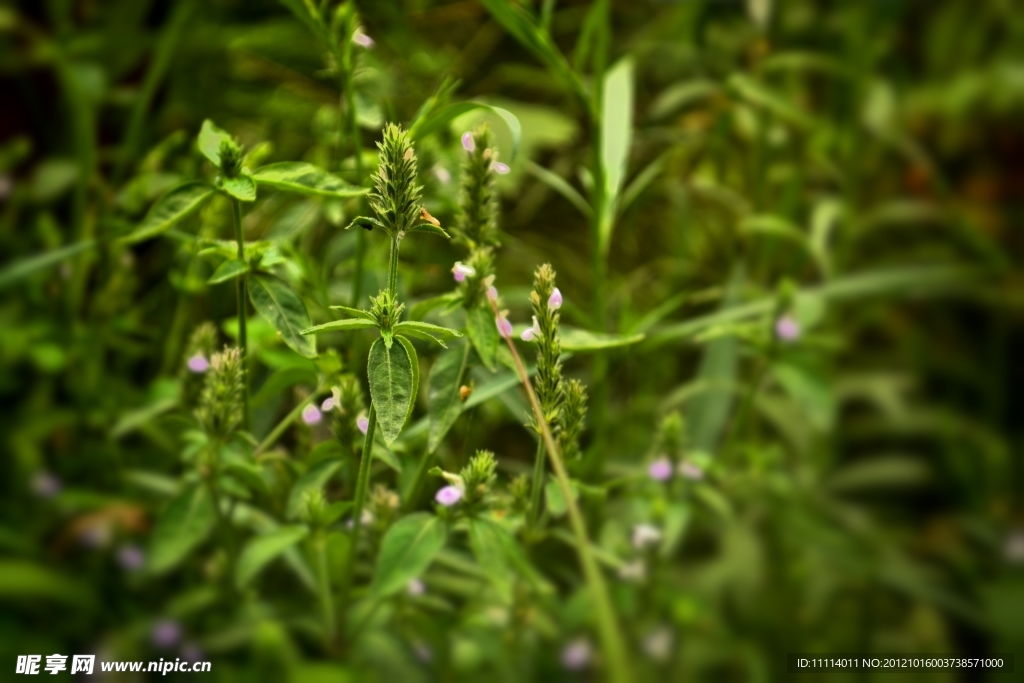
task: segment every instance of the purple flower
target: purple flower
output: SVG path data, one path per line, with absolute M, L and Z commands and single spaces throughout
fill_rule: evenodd
M 127 571 L 136 571 L 141 569 L 145 563 L 145 556 L 142 550 L 137 546 L 130 544 L 125 544 L 119 549 L 117 555 L 118 562 L 123 569 Z
M 498 291 L 495 286 L 490 286 L 487 290 L 487 298 L 492 302 L 497 303 L 498 297 Z
M 352 38 L 353 42 L 362 47 L 368 49 L 372 49 L 375 44 L 375 41 L 363 32 L 362 28 L 360 26 L 354 33 Z
M 422 580 L 418 578 L 413 578 L 408 583 L 406 589 L 408 594 L 412 596 L 419 596 L 424 594 L 426 589 Z
M 648 475 L 656 481 L 666 481 L 672 477 L 673 472 L 673 468 L 672 464 L 667 457 L 662 456 L 650 464 L 648 470 Z
M 326 398 L 322 403 L 320 410 L 323 412 L 329 412 L 334 409 L 336 402 L 334 396 Z
M 320 422 L 322 418 L 322 412 L 314 405 L 310 404 L 305 407 L 302 412 L 302 419 L 305 424 L 310 425 L 314 425 Z
M 157 647 L 163 649 L 168 649 L 173 647 L 180 641 L 182 634 L 182 629 L 180 624 L 176 621 L 168 619 L 164 619 L 155 623 L 150 634 L 151 642 Z
M 801 329 L 799 323 L 791 316 L 787 314 L 782 316 L 776 321 L 775 328 L 775 334 L 781 340 L 787 342 L 792 342 L 798 340 L 801 334 Z
M 690 462 L 682 462 L 679 466 L 678 470 L 681 475 L 691 480 L 696 481 L 703 479 L 704 475 L 704 471 L 698 466 Z
M 496 325 L 500 335 L 506 339 L 512 338 L 513 330 L 511 323 L 504 316 L 500 315 L 496 319 Z
M 48 499 L 53 497 L 60 493 L 62 486 L 60 480 L 51 473 L 45 471 L 41 471 L 34 474 L 31 481 L 31 491 L 38 497 L 44 499 Z
M 647 547 L 660 541 L 662 537 L 662 533 L 658 528 L 648 524 L 638 524 L 634 526 L 632 536 L 632 544 L 636 550 L 643 550 Z
M 452 269 L 451 269 L 455 280 L 460 283 L 464 281 L 467 276 L 472 276 L 476 273 L 475 269 L 470 266 L 465 265 L 458 261 L 456 261 Z
M 494 162 L 491 166 L 492 170 L 499 174 L 507 174 L 510 170 L 509 166 L 501 162 Z
M 365 435 L 368 431 L 369 421 L 365 415 L 362 415 L 357 418 L 356 422 L 357 426 L 361 433 Z
M 209 362 L 204 355 L 197 353 L 189 358 L 187 362 L 187 366 L 190 371 L 198 374 L 205 373 L 209 368 Z
M 204 654 L 201 648 L 193 643 L 185 643 L 182 647 L 180 651 L 181 658 L 189 662 L 196 662 L 201 660 Z
M 561 307 L 563 302 L 563 298 L 560 290 L 556 287 L 552 292 L 549 298 L 548 303 L 548 307 L 553 310 L 557 310 Z
M 472 152 L 475 148 L 475 144 L 472 133 L 467 131 L 462 136 L 461 140 L 463 148 L 468 152 Z
M 446 507 L 449 507 L 459 502 L 463 495 L 461 490 L 455 486 L 450 485 L 444 487 L 437 492 L 435 496 L 435 500 L 442 505 Z
M 564 669 L 571 671 L 578 671 L 588 667 L 592 659 L 593 652 L 589 641 L 584 638 L 577 638 L 567 644 L 563 649 L 561 655 L 561 662 Z
M 532 327 L 524 331 L 521 335 L 521 340 L 528 342 L 532 341 L 541 335 L 541 331 L 537 317 L 533 315 L 533 323 Z

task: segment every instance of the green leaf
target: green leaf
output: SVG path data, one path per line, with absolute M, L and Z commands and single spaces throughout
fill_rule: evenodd
M 470 546 L 482 570 L 494 587 L 503 603 L 510 604 L 512 600 L 514 573 L 508 561 L 505 550 L 503 540 L 499 534 L 506 531 L 497 524 L 484 519 L 471 519 L 469 525 L 469 536 Z
M 207 488 L 201 484 L 192 484 L 180 492 L 170 503 L 155 525 L 150 552 L 150 570 L 156 574 L 169 570 L 178 564 L 198 545 L 205 539 L 215 524 L 216 514 L 214 503 Z
M 579 210 L 583 216 L 589 219 L 592 217 L 593 211 L 589 203 L 570 183 L 557 174 L 529 160 L 526 165 L 526 170 L 532 175 L 565 198 Z
M 605 75 L 602 102 L 601 137 L 601 159 L 605 180 L 605 188 L 609 202 L 613 204 L 621 189 L 625 177 L 632 137 L 634 98 L 634 67 L 631 58 L 624 58 L 614 65 Z
M 466 314 L 467 332 L 473 345 L 485 366 L 490 370 L 494 370 L 497 351 L 501 339 L 497 330 L 493 314 L 489 308 L 478 307 L 467 310 Z
M 309 491 L 323 488 L 342 464 L 339 458 L 318 463 L 305 472 L 293 485 L 289 495 L 286 511 L 287 519 L 296 519 L 301 515 L 305 494 Z
M 370 189 L 351 185 L 321 168 L 305 162 L 280 162 L 260 167 L 253 172 L 252 177 L 257 184 L 292 193 L 340 198 L 358 196 L 368 193 Z
M 862 460 L 844 466 L 827 479 L 827 486 L 830 490 L 838 492 L 848 492 L 877 491 L 882 489 L 918 487 L 930 481 L 932 473 L 928 465 L 919 458 L 897 455 L 890 455 Z
M 229 195 L 241 201 L 248 202 L 253 202 L 256 200 L 257 192 L 256 184 L 251 177 L 244 175 L 240 175 L 233 178 L 221 178 L 220 185 L 221 189 Z
M 82 585 L 72 578 L 39 564 L 20 560 L 0 560 L 0 598 L 6 602 L 12 600 L 22 600 L 34 607 L 41 601 L 52 601 L 80 607 L 89 607 L 93 601 L 93 594 L 87 586 Z
M 222 262 L 207 281 L 207 284 L 218 284 L 235 278 L 249 272 L 250 267 L 247 262 L 235 258 Z
M 222 141 L 229 141 L 233 138 L 228 133 L 219 128 L 210 120 L 206 119 L 203 123 L 197 139 L 197 145 L 200 151 L 213 165 L 219 169 L 221 165 L 219 152 Z
M 414 142 L 442 129 L 459 116 L 473 110 L 482 109 L 492 112 L 501 118 L 508 127 L 512 137 L 513 148 L 512 153 L 512 160 L 517 155 L 522 135 L 521 125 L 517 117 L 508 110 L 481 102 L 458 102 L 448 104 L 438 109 L 422 120 L 416 121 L 410 131 L 410 136 Z
M 813 120 L 809 116 L 761 83 L 742 73 L 735 73 L 728 80 L 728 87 L 735 93 L 748 102 L 771 112 L 790 123 L 803 128 L 810 128 L 813 124 Z
M 238 588 L 243 588 L 269 563 L 308 535 L 308 529 L 304 526 L 287 526 L 253 538 L 247 543 L 238 560 L 235 579 Z
M 460 390 L 470 351 L 470 345 L 465 343 L 442 352 L 432 366 L 428 380 L 428 404 L 429 422 L 428 453 L 433 453 L 445 435 L 462 412 L 463 406 L 460 395 Z
M 99 242 L 94 239 L 89 239 L 16 261 L 0 270 L 0 289 L 27 277 L 36 272 L 40 271 L 97 246 Z
M 568 352 L 583 353 L 623 347 L 638 343 L 644 339 L 644 334 L 640 333 L 627 336 L 594 332 L 565 326 L 561 326 L 559 330 L 559 338 L 562 350 Z
M 389 445 L 399 436 L 409 412 L 414 381 L 411 360 L 404 345 L 392 345 L 389 349 L 383 338 L 378 338 L 371 347 L 368 362 L 368 374 L 371 397 L 385 441 Z
M 306 335 L 317 334 L 323 332 L 346 331 L 375 328 L 377 326 L 375 320 L 359 319 L 352 319 L 338 320 L 304 329 L 301 334 Z
M 396 325 L 394 331 L 397 334 L 401 334 L 418 338 L 428 341 L 433 341 L 444 347 L 446 346 L 444 342 L 454 339 L 462 337 L 462 333 L 456 330 L 420 321 L 404 321 Z
M 450 239 L 450 235 L 441 227 L 432 223 L 426 222 L 415 225 L 408 229 L 406 233 L 420 232 L 424 232 Z
M 214 193 L 214 188 L 208 184 L 200 181 L 196 181 L 182 185 L 167 192 L 156 202 L 136 229 L 121 240 L 127 243 L 135 243 L 156 236 L 172 227 L 197 211 Z
M 260 273 L 249 279 L 249 292 L 252 303 L 261 316 L 274 326 L 286 344 L 297 353 L 307 358 L 315 358 L 317 354 L 315 340 L 302 335 L 310 326 L 310 320 L 304 304 L 301 299 L 286 283 L 271 275 Z
M 329 306 L 330 310 L 340 310 L 355 318 L 372 321 L 374 320 L 373 316 L 368 312 L 363 310 L 342 305 Z
M 819 373 L 810 368 L 795 364 L 779 362 L 772 367 L 772 374 L 789 395 L 801 406 L 810 424 L 819 432 L 826 432 L 832 429 L 835 419 L 836 401 L 831 383 Z
M 404 422 L 408 422 L 417 401 L 420 381 L 420 372 L 418 356 L 416 351 L 410 340 L 405 337 L 396 334 L 395 338 L 405 349 L 409 357 L 413 378 L 413 383 L 408 411 Z
M 447 531 L 442 521 L 433 515 L 421 512 L 412 514 L 401 519 L 389 529 L 382 540 L 371 588 L 372 595 L 378 599 L 384 598 L 405 588 L 411 580 L 422 575 L 443 548 L 447 538 Z

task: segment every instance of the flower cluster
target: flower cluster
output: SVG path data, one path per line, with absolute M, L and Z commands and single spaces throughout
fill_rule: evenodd
M 417 173 L 417 160 L 407 132 L 396 124 L 388 124 L 385 128 L 382 142 L 377 143 L 380 153 L 380 163 L 374 178 L 374 189 L 368 196 L 369 204 L 378 218 L 375 223 L 394 238 L 401 239 L 409 229 L 421 222 L 423 209 L 422 204 L 422 187 L 416 183 Z
M 210 437 L 224 439 L 231 435 L 242 422 L 243 414 L 242 401 L 244 388 L 243 377 L 242 355 L 240 349 L 226 347 L 223 351 L 212 356 L 210 363 L 210 371 L 207 375 L 196 412 L 196 418 Z
M 466 132 L 462 138 L 462 145 L 467 152 L 461 168 L 460 210 L 455 230 L 455 240 L 465 244 L 472 250 L 487 244 L 497 244 L 498 197 L 493 174 L 496 170 L 497 154 L 494 148 L 492 135 L 486 125 L 473 132 Z

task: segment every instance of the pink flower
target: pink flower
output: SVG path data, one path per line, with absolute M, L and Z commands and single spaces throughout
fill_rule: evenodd
M 190 371 L 198 374 L 205 373 L 209 368 L 209 361 L 201 354 L 197 353 L 188 359 L 187 366 Z
M 458 487 L 450 485 L 444 487 L 437 492 L 435 496 L 435 500 L 442 505 L 446 507 L 453 506 L 461 500 L 463 493 Z
M 548 303 L 548 307 L 553 310 L 557 310 L 561 307 L 563 302 L 563 298 L 560 290 L 556 287 L 552 292 L 549 298 Z
M 501 162 L 494 162 L 491 166 L 492 170 L 499 174 L 507 174 L 510 170 L 509 166 Z
M 696 465 L 690 462 L 682 462 L 678 469 L 681 475 L 691 480 L 696 481 L 703 479 L 704 473 L 702 469 Z
M 329 412 L 334 409 L 335 405 L 335 400 L 333 396 L 325 399 L 322 403 L 320 408 L 322 412 Z
M 372 49 L 375 44 L 375 41 L 363 32 L 362 28 L 360 26 L 355 32 L 352 39 L 355 44 L 367 49 Z
M 461 262 L 457 261 L 451 269 L 455 280 L 460 283 L 464 281 L 468 275 L 470 277 L 476 274 L 475 269 L 470 266 L 462 264 Z
M 357 418 L 356 422 L 357 426 L 361 433 L 365 435 L 368 431 L 369 421 L 367 417 L 362 415 Z
M 408 583 L 406 588 L 409 595 L 414 596 L 419 596 L 425 594 L 425 586 L 422 580 L 418 578 L 413 578 Z
M 496 319 L 496 325 L 500 335 L 506 339 L 512 338 L 513 330 L 511 323 L 503 316 L 499 315 Z
M 498 297 L 498 291 L 495 286 L 490 286 L 487 290 L 487 296 L 488 300 L 492 302 L 497 303 Z
M 648 469 L 648 475 L 656 481 L 666 481 L 672 477 L 673 467 L 668 458 L 663 456 L 651 463 Z
M 314 405 L 307 405 L 302 412 L 302 419 L 305 424 L 310 425 L 314 425 L 320 422 L 322 418 L 322 412 Z
M 467 131 L 462 136 L 461 140 L 463 148 L 468 152 L 472 152 L 475 148 L 475 144 L 472 133 Z
M 571 671 L 578 671 L 584 669 L 590 664 L 593 652 L 589 641 L 584 638 L 577 638 L 566 645 L 563 649 L 561 655 L 561 662 L 564 669 Z
M 128 571 L 136 571 L 142 568 L 145 563 L 145 556 L 142 550 L 138 547 L 134 545 L 124 545 L 119 550 L 117 556 L 118 562 L 122 568 Z
M 801 334 L 801 329 L 799 323 L 791 316 L 787 314 L 782 316 L 776 321 L 775 328 L 775 334 L 781 340 L 787 342 L 792 342 L 798 340 Z
M 541 335 L 541 331 L 537 317 L 533 315 L 533 323 L 532 327 L 524 331 L 521 335 L 521 340 L 528 342 L 532 341 Z
M 157 622 L 153 627 L 150 634 L 152 643 L 159 648 L 164 649 L 170 648 L 177 644 L 181 637 L 182 633 L 181 625 L 177 621 L 166 619 Z

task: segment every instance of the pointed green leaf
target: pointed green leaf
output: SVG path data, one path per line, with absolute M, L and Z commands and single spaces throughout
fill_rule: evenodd
M 413 381 L 410 404 L 405 420 L 406 423 L 410 419 L 418 397 L 420 378 L 420 372 L 418 356 L 416 351 L 410 340 L 403 336 L 395 334 L 395 338 L 405 349 L 409 357 L 413 376 Z
M 604 79 L 601 126 L 601 160 L 605 178 L 606 191 L 612 204 L 620 191 L 625 177 L 632 137 L 634 97 L 634 68 L 631 58 L 625 58 L 616 63 L 607 73 Z
M 261 316 L 274 326 L 287 345 L 305 358 L 316 358 L 315 338 L 303 336 L 302 332 L 310 327 L 309 316 L 301 299 L 286 283 L 271 275 L 260 273 L 249 279 L 249 294 L 254 306 Z
M 470 345 L 464 343 L 441 353 L 432 366 L 428 380 L 428 402 L 429 422 L 428 453 L 433 453 L 462 411 L 463 405 L 460 394 L 460 390 L 470 351 Z
M 247 543 L 238 560 L 235 579 L 238 588 L 243 588 L 269 563 L 308 535 L 308 529 L 304 526 L 297 525 L 280 528 L 253 538 Z
M 594 332 L 566 326 L 561 326 L 559 330 L 559 337 L 562 350 L 566 352 L 583 353 L 623 347 L 638 343 L 644 339 L 644 334 L 635 334 L 627 336 Z
M 450 238 L 450 236 L 442 227 L 429 223 L 420 223 L 408 229 L 406 233 L 420 232 L 424 232 L 446 238 Z
M 128 243 L 135 243 L 160 234 L 186 218 L 199 209 L 205 201 L 211 197 L 214 191 L 213 187 L 203 182 L 198 181 L 185 184 L 171 190 L 158 199 L 139 226 L 130 234 L 121 239 Z
M 489 308 L 477 307 L 468 310 L 466 314 L 467 333 L 483 363 L 490 370 L 495 370 L 495 361 L 500 340 L 493 314 Z
M 409 515 L 401 519 L 388 530 L 382 541 L 371 587 L 371 594 L 378 599 L 384 598 L 405 588 L 411 580 L 422 575 L 443 548 L 447 538 L 447 531 L 442 521 L 433 515 L 421 512 Z
M 363 329 L 375 328 L 377 323 L 372 320 L 358 319 L 347 319 L 343 320 L 338 320 L 304 329 L 301 333 L 304 335 L 309 335 L 323 332 L 346 331 L 351 331 Z
M 216 126 L 211 120 L 208 119 L 203 122 L 197 141 L 197 145 L 200 151 L 213 165 L 219 169 L 221 165 L 219 151 L 222 141 L 229 141 L 232 139 L 229 134 Z
M 251 177 L 244 175 L 240 175 L 233 178 L 221 178 L 220 185 L 222 190 L 229 195 L 243 202 L 255 202 L 257 194 L 256 184 Z
M 207 281 L 207 284 L 219 284 L 249 272 L 250 268 L 247 262 L 235 258 L 222 262 Z
M 150 568 L 155 574 L 169 570 L 178 564 L 198 545 L 205 539 L 215 524 L 216 514 L 213 501 L 207 488 L 201 484 L 193 484 L 181 491 L 170 503 L 155 525 L 150 552 Z
M 7 286 L 38 271 L 45 269 L 84 251 L 94 248 L 99 242 L 94 239 L 88 239 L 70 245 L 18 260 L 4 267 L 0 272 L 0 288 Z
M 405 346 L 401 344 L 388 347 L 383 338 L 378 338 L 371 347 L 368 362 L 368 374 L 371 397 L 385 441 L 389 445 L 399 436 L 410 409 L 414 379 L 411 361 Z
M 373 321 L 372 315 L 368 312 L 363 310 L 342 305 L 329 306 L 330 310 L 340 310 L 355 318 Z
M 286 514 L 288 519 L 297 519 L 301 513 L 305 494 L 309 491 L 323 488 L 341 465 L 341 460 L 335 459 L 318 463 L 305 472 L 294 484 L 289 495 Z
M 463 336 L 460 331 L 439 326 L 429 323 L 418 321 L 402 321 L 395 328 L 395 333 L 411 336 L 428 341 L 433 341 L 438 343 L 442 346 L 446 346 L 444 342 Z
M 499 535 L 504 530 L 498 525 L 483 519 L 471 519 L 469 526 L 469 536 L 470 546 L 480 567 L 497 592 L 501 601 L 506 604 L 510 604 L 512 600 L 514 573 L 507 559 L 502 540 Z
M 336 198 L 358 196 L 368 193 L 370 189 L 350 185 L 340 178 L 314 165 L 303 162 L 280 162 L 260 167 L 253 172 L 252 177 L 257 184 L 288 192 L 306 195 L 312 195 Z

